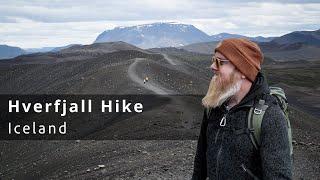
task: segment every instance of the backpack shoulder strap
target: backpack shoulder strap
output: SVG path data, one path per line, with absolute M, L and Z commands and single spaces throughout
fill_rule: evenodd
M 250 109 L 248 117 L 248 127 L 251 133 L 250 134 L 250 138 L 252 142 L 256 149 L 260 149 L 259 148 L 261 142 L 260 141 L 261 128 L 263 117 L 268 106 L 269 105 L 265 104 L 265 100 L 260 99 L 258 103 L 252 107 Z

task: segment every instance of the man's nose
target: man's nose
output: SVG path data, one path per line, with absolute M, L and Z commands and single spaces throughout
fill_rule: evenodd
M 212 63 L 210 67 L 212 71 L 215 71 L 213 72 L 218 71 L 218 69 L 215 64 L 216 63 Z

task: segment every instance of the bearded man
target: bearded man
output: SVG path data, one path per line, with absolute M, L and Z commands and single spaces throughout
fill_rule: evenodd
M 214 74 L 209 86 L 207 94 L 202 100 L 205 110 L 201 127 L 194 164 L 194 169 L 192 179 L 220 179 L 224 180 L 229 179 L 292 179 L 292 160 L 288 138 L 288 128 L 284 113 L 280 108 L 277 100 L 274 96 L 270 95 L 270 89 L 263 75 L 260 71 L 263 58 L 262 52 L 257 44 L 246 39 L 238 38 L 222 40 L 217 46 L 214 51 L 211 68 Z M 259 148 L 255 147 L 250 138 L 250 133 L 252 133 L 252 129 L 248 129 L 248 121 L 249 111 L 261 98 L 268 106 L 264 114 L 261 125 L 260 144 Z

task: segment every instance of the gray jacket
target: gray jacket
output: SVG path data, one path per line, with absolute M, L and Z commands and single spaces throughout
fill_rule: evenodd
M 290 150 L 287 131 L 287 125 L 285 117 L 276 100 L 273 96 L 269 95 L 269 88 L 265 80 L 263 75 L 259 73 L 249 92 L 239 104 L 227 111 L 224 104 L 220 107 L 213 109 L 208 117 L 204 114 L 197 146 L 197 150 L 194 162 L 194 170 L 192 179 L 205 179 L 209 176 L 209 179 L 220 179 L 224 180 L 229 179 L 292 179 L 292 159 L 290 156 Z M 261 98 L 265 99 L 265 103 L 269 106 L 265 113 L 262 123 L 261 130 L 261 145 L 258 151 L 250 140 L 247 122 L 247 118 L 250 107 Z M 220 128 L 220 121 L 224 114 L 227 114 L 226 126 Z

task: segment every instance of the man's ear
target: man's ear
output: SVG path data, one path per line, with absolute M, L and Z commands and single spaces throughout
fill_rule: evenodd
M 246 77 L 243 73 L 239 71 L 240 75 L 241 75 L 241 79 L 246 79 Z

